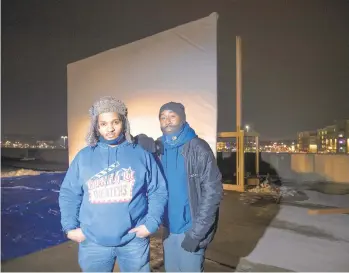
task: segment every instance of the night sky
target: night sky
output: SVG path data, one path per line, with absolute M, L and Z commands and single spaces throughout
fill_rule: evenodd
M 194 1 L 186 0 L 149 1 L 115 0 L 94 1 L 46 0 L 2 0 L 1 16 L 2 51 L 1 60 L 1 104 L 2 134 L 22 134 L 59 136 L 67 134 L 67 89 L 66 68 L 67 64 L 107 50 L 209 15 L 213 12 L 218 12 L 218 77 L 219 131 L 232 131 L 235 127 L 235 35 L 241 35 L 243 42 L 243 122 L 250 124 L 266 139 L 295 138 L 297 131 L 316 129 L 329 125 L 336 119 L 349 119 L 349 1 L 343 0 L 314 1 L 258 0 L 253 1 L 203 0 Z

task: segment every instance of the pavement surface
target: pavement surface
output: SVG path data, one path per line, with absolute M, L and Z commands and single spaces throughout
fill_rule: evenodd
M 349 184 L 319 183 L 290 183 L 286 185 L 299 191 L 299 195 L 282 199 L 280 204 L 267 200 L 262 199 L 252 204 L 245 204 L 240 199 L 240 194 L 235 192 L 225 192 L 220 211 L 219 227 L 215 238 L 206 252 L 205 272 L 228 272 L 233 271 L 256 272 L 317 271 L 330 271 L 345 272 L 349 271 L 349 235 L 348 231 L 349 221 L 349 215 L 345 214 L 323 215 L 307 215 L 308 208 L 349 207 Z M 77 260 L 77 243 L 68 242 L 63 244 L 2 263 L 2 272 L 80 272 Z M 151 264 L 153 272 L 164 272 L 162 256 L 161 237 L 160 231 L 151 239 Z M 117 264 L 113 271 L 118 272 Z

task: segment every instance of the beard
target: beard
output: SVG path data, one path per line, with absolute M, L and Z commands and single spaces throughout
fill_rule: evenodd
M 174 134 L 180 131 L 182 126 L 182 124 L 177 124 L 179 125 L 169 125 L 161 127 L 161 131 L 166 135 L 167 134 Z

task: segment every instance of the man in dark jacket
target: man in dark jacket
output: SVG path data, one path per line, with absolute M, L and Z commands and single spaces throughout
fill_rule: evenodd
M 185 108 L 181 103 L 169 102 L 161 107 L 159 114 L 160 124 L 163 136 L 156 141 L 161 148 L 160 159 L 163 170 L 166 177 L 169 197 L 164 219 L 165 234 L 163 243 L 165 268 L 167 272 L 181 271 L 186 272 L 198 272 L 203 271 L 204 257 L 206 248 L 213 238 L 217 227 L 219 205 L 222 198 L 223 190 L 220 171 L 217 166 L 215 158 L 211 149 L 207 142 L 197 136 L 195 132 L 186 121 Z M 141 137 L 139 143 L 146 149 L 152 150 L 151 145 L 146 139 Z

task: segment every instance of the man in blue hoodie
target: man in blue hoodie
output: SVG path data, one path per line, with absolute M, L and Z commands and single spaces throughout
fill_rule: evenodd
M 165 233 L 163 245 L 164 249 L 164 259 L 166 272 L 198 272 L 203 271 L 204 258 L 205 250 L 213 238 L 217 227 L 219 206 L 223 193 L 222 178 L 212 151 L 207 142 L 197 136 L 195 132 L 186 121 L 185 107 L 180 103 L 170 102 L 161 107 L 159 114 L 160 124 L 163 135 L 157 142 L 163 147 L 160 157 L 167 183 L 169 197 L 164 219 Z
M 168 197 L 165 181 L 153 156 L 134 143 L 130 134 L 130 127 L 127 117 L 127 108 L 122 102 L 110 97 L 103 97 L 94 103 L 90 110 L 91 125 L 87 138 L 88 146 L 82 149 L 76 156 L 70 166 L 60 189 L 59 200 L 62 227 L 68 238 L 79 243 L 79 262 L 81 269 L 85 272 L 112 272 L 116 258 L 121 272 L 139 271 L 150 272 L 149 259 L 149 234 L 156 232 L 161 222 Z

